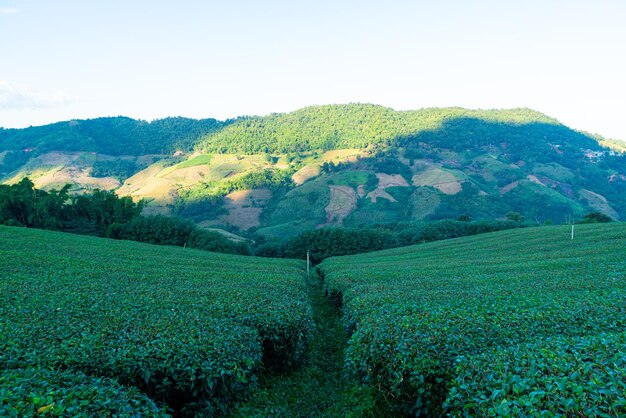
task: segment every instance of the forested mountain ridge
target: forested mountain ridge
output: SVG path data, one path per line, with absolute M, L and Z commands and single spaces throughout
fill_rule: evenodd
M 430 108 L 412 111 L 397 111 L 382 106 L 366 104 L 310 106 L 290 113 L 278 113 L 262 117 L 257 116 L 242 118 L 229 126 L 205 135 L 196 146 L 197 151 L 214 152 L 236 152 L 250 154 L 267 152 L 272 153 L 280 153 L 357 148 L 365 148 L 369 146 L 393 145 L 418 133 L 438 130 L 448 121 L 461 118 L 475 118 L 486 122 L 511 124 L 540 123 L 559 125 L 558 121 L 540 113 L 529 109 L 491 110 L 471 110 L 460 108 Z
M 0 151 L 19 151 L 30 150 L 39 153 L 51 151 L 75 151 L 96 152 L 115 156 L 126 155 L 162 154 L 172 152 L 176 149 L 189 149 L 202 136 L 226 126 L 230 121 L 223 122 L 213 119 L 203 119 L 199 120 L 179 117 L 171 117 L 148 122 L 120 116 L 118 117 L 106 117 L 84 120 L 75 120 L 19 129 L 0 129 Z
M 530 109 L 476 110 L 453 108 L 400 111 L 369 104 L 311 106 L 289 113 L 239 118 L 227 121 L 170 118 L 150 123 L 124 118 L 108 118 L 66 122 L 20 130 L 0 130 L 0 170 L 6 182 L 13 183 L 28 175 L 38 187 L 58 187 L 70 181 L 76 190 L 102 188 L 148 201 L 147 212 L 179 215 L 207 227 L 224 229 L 262 239 L 284 239 L 321 226 L 357 227 L 441 219 L 502 219 L 512 211 L 535 223 L 560 222 L 581 217 L 587 212 L 598 211 L 617 219 L 626 219 L 626 157 L 618 151 L 623 144 L 573 130 L 550 117 Z

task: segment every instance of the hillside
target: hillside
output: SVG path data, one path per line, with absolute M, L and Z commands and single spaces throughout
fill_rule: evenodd
M 563 222 L 597 210 L 619 220 L 626 217 L 626 156 L 618 151 L 622 143 L 577 132 L 540 113 L 527 109 L 495 110 L 472 110 L 453 108 L 399 111 L 372 104 L 313 106 L 289 113 L 257 117 L 243 117 L 227 122 L 175 119 L 149 123 L 119 118 L 99 120 L 66 122 L 43 127 L 0 131 L 0 151 L 5 150 L 0 170 L 5 172 L 3 182 L 14 182 L 27 175 L 34 180 L 36 187 L 51 188 L 70 181 L 77 190 L 103 188 L 148 201 L 147 213 L 178 214 L 209 228 L 219 228 L 268 240 L 283 239 L 317 227 L 339 225 L 354 227 L 387 223 L 466 217 L 473 219 L 504 218 L 508 212 L 517 212 L 533 223 Z

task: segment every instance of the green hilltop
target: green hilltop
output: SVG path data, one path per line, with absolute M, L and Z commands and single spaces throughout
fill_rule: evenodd
M 358 148 L 396 144 L 395 141 L 428 131 L 435 131 L 442 128 L 447 121 L 464 118 L 481 120 L 486 122 L 515 124 L 538 123 L 558 125 L 557 121 L 542 114 L 528 109 L 496 110 L 470 110 L 459 108 L 437 108 L 412 111 L 396 111 L 390 108 L 368 104 L 311 106 L 290 113 L 274 114 L 268 116 L 242 118 L 221 130 L 203 136 L 197 144 L 196 149 L 201 151 L 227 153 L 237 152 L 246 154 L 265 153 L 281 153 Z

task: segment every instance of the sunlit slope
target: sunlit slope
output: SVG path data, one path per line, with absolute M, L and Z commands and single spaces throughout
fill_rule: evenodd
M 346 322 L 355 330 L 349 344 L 347 362 L 349 370 L 379 388 L 381 397 L 403 410 L 434 415 L 448 413 L 454 416 L 487 416 L 498 410 L 501 414 L 527 415 L 543 410 L 573 415 L 626 414 L 623 388 L 626 345 L 623 334 L 626 330 L 626 224 L 605 224 L 601 225 L 577 225 L 573 241 L 570 227 L 558 226 L 500 232 L 354 256 L 331 258 L 321 264 L 328 292 L 342 299 Z M 567 358 L 565 362 L 554 362 L 557 357 Z
M 167 404 L 171 413 L 208 415 L 227 410 L 234 401 L 247 393 L 262 365 L 281 368 L 300 361 L 313 326 L 311 309 L 305 298 L 305 275 L 301 261 L 240 257 L 179 248 L 156 246 L 20 228 L 0 227 L 0 368 L 12 370 L 38 368 L 61 370 L 115 379 L 123 385 L 135 387 L 161 405 Z M 27 375 L 37 377 L 40 373 L 30 371 L 2 381 L 2 389 L 15 394 Z M 64 397 L 51 394 L 51 401 L 61 408 L 65 402 Z M 30 400 L 24 397 L 12 400 L 20 405 Z

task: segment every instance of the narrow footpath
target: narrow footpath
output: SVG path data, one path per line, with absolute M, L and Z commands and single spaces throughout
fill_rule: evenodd
M 320 280 L 314 273 L 308 284 L 308 299 L 313 309 L 317 328 L 316 334 L 312 341 L 304 364 L 284 374 L 264 377 L 259 388 L 249 401 L 239 406 L 231 416 L 235 417 L 361 417 L 375 415 L 374 395 L 345 376 L 343 366 L 344 352 L 348 337 L 342 326 L 339 311 L 324 294 Z

